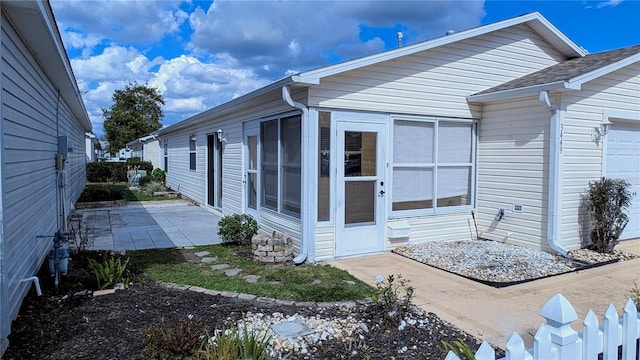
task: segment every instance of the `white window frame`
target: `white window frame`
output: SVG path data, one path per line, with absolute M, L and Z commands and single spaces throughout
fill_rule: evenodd
M 406 164 L 396 164 L 393 160 L 394 158 L 395 144 L 393 143 L 396 121 L 428 122 L 434 124 L 433 133 L 433 162 L 422 164 L 424 168 L 428 167 L 432 169 L 432 208 L 404 210 L 393 210 L 393 193 L 391 193 L 388 205 L 388 209 L 390 218 L 400 218 L 405 217 L 467 212 L 475 209 L 476 201 L 476 190 L 477 186 L 476 182 L 477 162 L 477 130 L 478 124 L 477 120 L 473 119 L 409 116 L 395 115 L 391 117 L 392 121 L 391 125 L 390 168 L 391 172 L 390 181 L 391 189 L 393 189 L 393 172 L 396 167 L 406 167 Z M 440 122 L 447 123 L 459 123 L 471 125 L 471 163 L 439 163 L 438 156 L 439 126 Z M 470 193 L 471 200 L 469 205 L 437 207 L 438 197 L 438 169 L 456 167 L 469 166 L 471 174 Z
M 259 141 L 260 161 L 259 165 L 260 173 L 260 191 L 259 206 L 261 210 L 269 211 L 293 218 L 298 220 L 301 219 L 302 208 L 302 204 L 299 205 L 300 213 L 295 213 L 284 210 L 283 172 L 285 167 L 294 167 L 291 163 L 284 164 L 283 154 L 282 131 L 283 133 L 282 123 L 284 119 L 298 116 L 300 122 L 303 120 L 299 113 L 286 113 L 278 116 L 261 120 L 259 130 Z M 263 168 L 265 164 L 264 147 L 266 143 L 263 139 L 263 124 L 272 121 L 277 121 L 277 163 L 269 163 L 270 166 L 275 165 L 277 173 L 277 193 L 276 198 L 277 208 L 266 205 L 263 196 L 263 191 L 266 184 L 264 177 L 264 170 Z M 300 192 L 302 189 L 302 157 L 299 165 L 300 173 Z M 300 123 L 300 145 L 302 147 L 302 123 Z M 300 201 L 302 203 L 302 193 L 300 193 Z
M 197 142 L 196 134 L 189 134 L 188 141 L 188 152 L 189 166 L 189 170 L 195 172 L 197 169 Z M 193 144 L 193 149 L 192 147 Z
M 168 149 L 169 145 L 168 140 L 164 140 L 163 143 L 163 160 L 164 169 L 163 169 L 165 173 L 168 173 L 169 163 Z

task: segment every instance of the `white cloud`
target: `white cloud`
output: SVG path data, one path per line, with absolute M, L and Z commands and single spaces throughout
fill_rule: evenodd
M 162 39 L 165 35 L 177 32 L 182 24 L 189 16 L 178 7 L 182 1 L 174 0 L 152 1 L 130 0 L 103 0 L 99 1 L 71 0 L 51 0 L 51 4 L 55 11 L 56 19 L 62 32 L 78 32 L 89 33 L 97 37 L 119 41 L 127 43 L 144 44 L 156 42 Z M 68 43 L 65 45 L 76 47 L 76 43 Z
M 386 48 L 385 44 L 395 44 L 395 30 L 405 31 L 405 42 L 415 42 L 442 35 L 449 29 L 460 30 L 479 25 L 484 14 L 484 0 L 443 1 L 239 1 L 217 0 L 206 10 L 198 8 L 190 15 L 189 22 L 194 31 L 191 40 L 191 48 L 197 53 L 216 54 L 226 54 L 236 59 L 245 66 L 273 79 L 284 75 L 286 70 L 295 69 L 302 70 L 326 64 L 331 59 L 356 57 L 382 51 Z M 390 35 L 388 39 L 364 38 L 367 28 L 387 30 Z
M 625 0 L 610 0 L 606 1 L 600 2 L 596 5 L 596 8 L 610 7 L 614 7 L 623 2 Z

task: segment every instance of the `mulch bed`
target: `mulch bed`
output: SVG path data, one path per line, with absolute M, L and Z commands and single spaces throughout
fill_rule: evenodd
M 163 320 L 191 315 L 197 320 L 205 323 L 209 330 L 228 328 L 248 312 L 269 314 L 275 312 L 287 314 L 338 316 L 345 318 L 351 316 L 367 323 L 369 329 L 362 338 L 357 335 L 352 339 L 337 339 L 324 342 L 308 354 L 283 354 L 289 359 L 363 359 L 367 354 L 372 359 L 444 359 L 446 355 L 441 340 L 451 342 L 461 338 L 477 349 L 478 345 L 477 339 L 442 321 L 434 314 L 424 314 L 419 317 L 428 321 L 429 326 L 421 327 L 407 325 L 402 331 L 387 321 L 375 305 L 359 305 L 351 309 L 334 307 L 322 309 L 283 305 L 236 299 L 184 290 L 168 289 L 149 280 L 137 282 L 126 290 L 94 298 L 69 296 L 63 299 L 62 294 L 70 294 L 83 289 L 81 273 L 76 270 L 65 277 L 58 296 L 54 294 L 50 280 L 41 273 L 44 295 L 38 298 L 33 289 L 24 301 L 18 318 L 14 321 L 9 339 L 10 346 L 2 359 L 149 359 L 144 353 L 145 343 L 141 333 L 152 326 L 160 324 Z

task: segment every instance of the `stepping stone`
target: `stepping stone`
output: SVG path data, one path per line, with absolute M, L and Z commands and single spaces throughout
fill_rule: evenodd
M 268 284 L 275 285 L 279 285 L 282 283 L 279 281 L 271 281 L 267 283 L 270 283 Z
M 312 282 L 312 285 L 316 285 L 321 283 L 322 281 L 318 279 L 314 279 Z
M 256 283 L 260 277 L 261 276 L 253 275 L 248 275 L 244 276 L 245 281 L 249 283 Z
M 210 254 L 210 252 L 208 251 L 202 251 L 200 252 L 196 252 L 195 255 L 197 255 L 199 257 L 203 257 Z
M 236 268 L 232 269 L 230 269 L 225 271 L 225 275 L 226 275 L 230 277 L 238 275 L 241 271 L 242 273 L 242 269 Z
M 227 268 L 231 266 L 228 264 L 217 264 L 210 267 L 214 270 L 222 270 Z
M 299 320 L 295 320 L 293 321 L 285 321 L 273 324 L 271 328 L 275 333 L 284 338 L 294 338 L 309 335 L 314 333 L 314 331 L 307 327 L 305 323 Z
M 347 280 L 343 280 L 344 283 L 348 285 L 352 285 L 351 286 L 356 284 L 355 281 Z
M 216 257 L 203 257 L 202 259 L 201 257 L 201 262 L 204 263 L 212 263 L 217 261 L 219 259 Z

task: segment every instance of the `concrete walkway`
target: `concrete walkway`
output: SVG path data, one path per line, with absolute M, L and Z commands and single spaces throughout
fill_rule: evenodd
M 82 214 L 83 223 L 87 224 L 89 231 L 95 239 L 92 249 L 99 250 L 116 250 L 114 251 L 194 246 L 216 244 L 221 242 L 217 232 L 217 224 L 220 218 L 203 208 L 184 200 L 165 201 L 133 202 L 120 206 L 86 209 L 79 209 L 75 212 Z
M 528 348 L 533 346 L 533 336 L 541 324 L 545 321 L 539 314 L 543 306 L 553 295 L 560 293 L 567 298 L 575 308 L 579 318 L 583 320 L 589 309 L 593 309 L 601 322 L 609 304 L 613 304 L 620 315 L 635 281 L 640 285 L 640 259 L 612 264 L 579 272 L 566 274 L 499 289 L 478 283 L 419 263 L 391 253 L 333 261 L 332 265 L 345 270 L 374 287 L 376 275 L 400 274 L 410 280 L 416 294 L 414 303 L 426 311 L 435 313 L 442 319 L 479 338 L 503 349 L 514 330 L 522 336 Z M 629 242 L 624 242 L 618 247 L 640 253 L 640 239 Z M 577 331 L 581 331 L 581 322 L 577 322 L 572 325 Z

